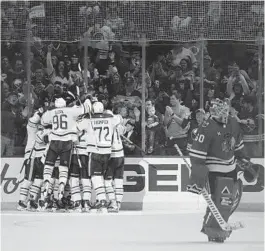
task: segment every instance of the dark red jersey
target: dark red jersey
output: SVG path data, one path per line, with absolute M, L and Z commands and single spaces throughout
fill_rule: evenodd
M 197 131 L 191 147 L 189 153 L 192 166 L 197 167 L 195 166 L 199 164 L 203 164 L 208 167 L 209 171 L 217 172 L 221 172 L 225 173 L 230 172 L 235 169 L 235 156 L 240 155 L 238 152 L 241 152 L 244 147 L 241 131 L 240 127 L 238 123 L 235 118 L 229 117 L 228 119 L 228 123 L 225 125 L 216 121 L 210 117 L 208 120 L 204 121 Z

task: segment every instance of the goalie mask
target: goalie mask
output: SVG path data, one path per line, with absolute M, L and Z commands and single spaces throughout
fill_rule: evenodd
M 212 117 L 216 119 L 219 122 L 225 124 L 227 124 L 229 113 L 230 109 L 229 102 L 220 100 L 221 99 L 215 99 L 211 101 L 211 106 L 209 110 Z

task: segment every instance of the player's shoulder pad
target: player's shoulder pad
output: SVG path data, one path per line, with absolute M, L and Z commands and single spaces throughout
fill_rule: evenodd
M 109 114 L 94 114 L 93 113 L 92 118 L 113 118 L 113 115 Z

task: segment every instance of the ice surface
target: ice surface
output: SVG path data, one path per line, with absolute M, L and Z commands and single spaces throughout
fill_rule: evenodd
M 189 213 L 182 212 L 178 213 L 166 212 L 121 212 L 118 214 L 80 214 L 58 213 L 3 212 L 2 211 L 1 218 L 2 223 L 1 230 L 1 251 L 8 251 L 95 251 L 184 251 L 264 251 L 264 213 L 237 213 L 231 218 L 230 222 L 239 221 L 244 221 L 246 228 L 234 231 L 231 236 L 224 244 L 208 243 L 206 236 L 200 233 L 203 214 L 199 213 Z

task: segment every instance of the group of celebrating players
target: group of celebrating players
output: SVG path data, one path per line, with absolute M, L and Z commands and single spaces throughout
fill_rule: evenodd
M 25 176 L 20 188 L 20 196 L 18 204 L 18 210 L 46 211 L 67 210 L 71 212 L 89 212 L 93 210 L 105 212 L 118 212 L 120 208 L 123 195 L 124 156 L 121 136 L 124 132 L 125 128 L 122 124 L 122 117 L 119 115 L 115 115 L 109 110 L 104 110 L 103 104 L 94 99 L 88 98 L 82 103 L 78 102 L 73 105 L 68 105 L 64 98 L 60 97 L 54 101 L 54 107 L 47 109 L 46 111 L 42 108 L 38 109 L 29 120 L 27 126 L 28 139 L 25 151 L 24 161 L 22 169 L 25 167 Z M 95 193 L 96 201 L 92 203 L 92 186 Z
M 125 132 L 122 116 L 113 114 L 111 110 L 105 110 L 102 103 L 87 97 L 83 102 L 79 101 L 73 105 L 67 105 L 65 98 L 59 97 L 54 101 L 54 107 L 46 110 L 42 109 L 37 110 L 29 120 L 27 125 L 28 139 L 23 167 L 25 167 L 25 178 L 20 187 L 20 198 L 18 204 L 18 210 L 54 210 L 62 209 L 75 212 L 89 212 L 93 210 L 100 212 L 119 212 L 123 196 L 123 184 L 124 158 L 123 147 L 121 138 Z M 239 170 L 243 172 L 245 179 L 249 182 L 253 182 L 257 179 L 260 167 L 252 164 L 244 152 L 244 145 L 238 122 L 229 114 L 231 107 L 229 101 L 216 99 L 211 101 L 210 117 L 205 120 L 194 130 L 194 136 L 189 152 L 191 167 L 190 182 L 186 190 L 200 195 L 205 187 L 211 195 L 212 199 L 223 218 L 226 222 L 239 205 L 243 189 L 242 182 L 238 177 Z M 231 235 L 231 231 L 223 231 L 208 206 L 203 223 L 202 232 L 208 236 L 209 241 L 222 242 Z M 92 187 L 96 197 L 95 202 L 92 203 Z M 172 117 L 177 115 L 172 112 Z

